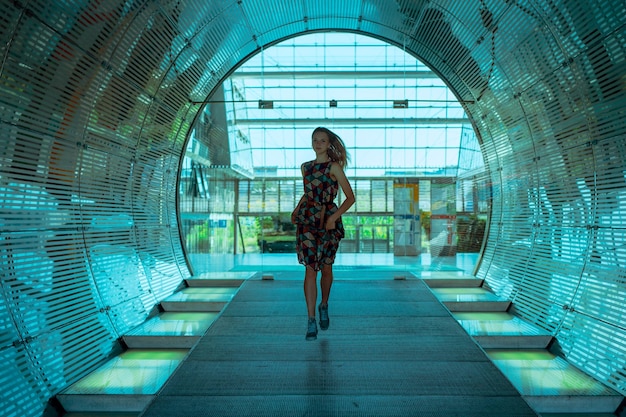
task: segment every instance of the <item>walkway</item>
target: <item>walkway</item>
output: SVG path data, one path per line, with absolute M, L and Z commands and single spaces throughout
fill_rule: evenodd
M 375 280 L 367 274 L 360 280 L 358 268 L 351 279 L 337 279 L 333 288 L 330 307 L 330 330 L 320 332 L 316 341 L 305 342 L 306 319 L 300 271 L 286 272 L 277 280 L 252 279 L 244 282 L 239 291 L 145 412 L 144 417 L 241 416 L 465 416 L 536 416 L 516 390 L 432 293 L 424 282 L 410 276 L 405 280 L 395 280 L 393 271 L 380 271 Z

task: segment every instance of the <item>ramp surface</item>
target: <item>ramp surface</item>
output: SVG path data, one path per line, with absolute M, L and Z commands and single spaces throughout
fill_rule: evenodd
M 317 341 L 305 341 L 306 313 L 301 280 L 278 281 L 248 280 L 145 411 L 144 417 L 209 416 L 416 416 L 502 416 L 505 409 L 507 416 L 536 416 L 517 391 L 420 280 L 399 280 L 335 281 L 330 304 L 331 329 L 319 332 Z

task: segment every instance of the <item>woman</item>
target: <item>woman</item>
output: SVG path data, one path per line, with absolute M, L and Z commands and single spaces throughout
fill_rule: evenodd
M 296 247 L 299 263 L 305 265 L 304 291 L 308 314 L 308 322 L 306 340 L 316 340 L 318 331 L 315 315 L 315 305 L 317 301 L 317 273 L 321 270 L 321 301 L 318 307 L 321 329 L 325 330 L 329 328 L 328 302 L 333 279 L 332 267 L 340 241 L 344 236 L 344 229 L 341 217 L 356 201 L 350 184 L 344 172 L 348 159 L 346 148 L 340 137 L 325 127 L 318 127 L 312 133 L 312 146 L 316 156 L 315 160 L 303 163 L 301 167 L 304 185 L 304 194 L 292 214 L 292 222 L 297 225 L 297 234 Z M 338 187 L 342 189 L 345 199 L 339 207 L 333 201 L 337 195 Z

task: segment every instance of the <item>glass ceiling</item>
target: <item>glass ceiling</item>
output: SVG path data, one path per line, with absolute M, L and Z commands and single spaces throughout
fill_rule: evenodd
M 392 177 L 457 176 L 462 142 L 467 146 L 469 133 L 471 142 L 476 140 L 463 108 L 442 80 L 419 61 L 399 48 L 379 40 L 351 33 L 323 32 L 296 37 L 273 46 L 252 57 L 225 81 L 223 90 L 229 133 L 231 164 L 253 172 L 255 177 L 300 177 L 300 163 L 315 158 L 310 146 L 312 130 L 318 126 L 326 126 L 340 135 L 346 144 L 351 158 L 347 173 L 353 177 Z M 217 103 L 221 98 L 213 97 L 211 103 Z M 478 145 L 469 147 L 478 150 Z

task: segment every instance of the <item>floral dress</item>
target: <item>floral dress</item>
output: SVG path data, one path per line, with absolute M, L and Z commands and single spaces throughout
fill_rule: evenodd
M 332 161 L 321 163 L 310 161 L 302 164 L 305 201 L 298 211 L 298 217 L 303 220 L 297 223 L 296 248 L 299 263 L 312 268 L 316 271 L 320 271 L 323 265 L 333 265 L 340 240 L 345 236 L 344 227 L 340 217 L 337 221 L 335 229 L 329 231 L 325 230 L 325 223 L 329 216 L 336 212 L 338 208 L 334 201 L 338 192 L 338 183 L 330 175 Z

